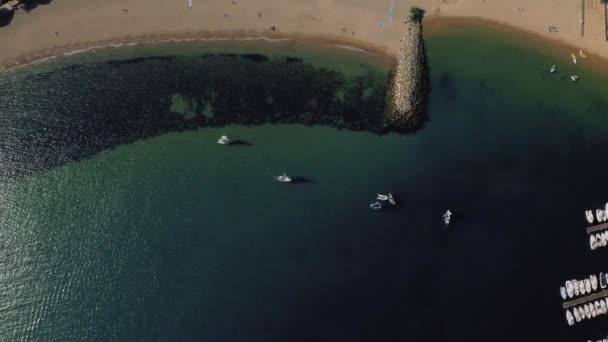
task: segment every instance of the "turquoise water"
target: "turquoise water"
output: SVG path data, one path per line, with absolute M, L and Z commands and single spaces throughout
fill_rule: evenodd
M 174 63 L 198 63 L 182 60 L 122 66 L 109 73 L 114 77 L 88 79 L 77 73 L 87 67 L 74 67 L 69 74 L 61 74 L 65 66 L 49 65 L 8 76 L 15 90 L 0 111 L 4 125 L 0 148 L 4 179 L 0 184 L 0 334 L 2 340 L 115 341 L 448 341 L 566 339 L 596 338 L 602 332 L 601 319 L 567 328 L 558 291 L 561 280 L 601 271 L 605 251 L 588 252 L 582 210 L 600 205 L 605 199 L 603 151 L 607 151 L 605 77 L 583 67 L 567 65 L 566 59 L 538 50 L 501 33 L 464 30 L 454 34 L 434 35 L 427 40 L 433 83 L 428 124 L 415 135 L 384 135 L 294 124 L 247 126 L 233 125 L 161 134 L 163 130 L 146 131 L 117 142 L 143 122 L 130 118 L 136 110 L 154 118 L 154 107 L 134 94 L 162 92 L 138 72 L 150 68 L 150 75 Z M 60 128 L 76 126 L 61 120 L 70 110 L 91 114 L 77 124 L 102 123 L 80 131 L 89 139 L 79 140 Z M 400 207 L 376 213 L 367 208 L 377 192 L 396 192 Z M 310 181 L 297 184 L 280 184 L 272 178 L 283 171 Z M 453 228 L 445 230 L 440 216 L 448 207 L 460 215 Z M 224 147 L 214 143 L 222 133 L 249 143 Z M 378 64 L 361 65 L 362 56 L 341 72 L 353 74 L 355 68 L 382 70 Z M 340 65 L 339 58 L 315 53 L 325 67 Z M 93 54 L 60 63 L 96 63 Z M 40 120 L 30 126 L 18 117 L 39 114 Z M 54 131 L 52 139 L 33 130 L 45 126 Z M 88 148 L 66 144 L 51 153 L 66 137 Z M 84 95 L 98 87 L 104 105 L 84 101 L 101 98 L 99 94 Z M 573 71 L 582 77 L 576 85 L 566 78 Z M 36 90 L 21 76 L 38 77 Z M 546 70 L 557 62 L 560 72 L 552 76 Z M 79 102 L 66 100 L 80 87 Z M 67 75 L 74 84 L 61 86 Z M 167 56 L 163 50 L 144 54 Z M 61 101 L 43 96 L 62 95 Z

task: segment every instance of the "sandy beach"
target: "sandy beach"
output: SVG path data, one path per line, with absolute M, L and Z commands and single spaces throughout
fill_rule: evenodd
M 110 0 L 101 1 L 55 0 L 45 5 L 40 5 L 29 12 L 17 11 L 8 25 L 0 28 L 0 69 L 8 68 L 65 52 L 97 46 L 138 41 L 151 41 L 205 37 L 264 37 L 277 38 L 286 37 L 309 40 L 324 40 L 333 44 L 355 46 L 379 53 L 396 54 L 403 28 L 402 22 L 407 19 L 410 6 L 419 6 L 427 12 L 426 23 L 430 30 L 449 27 L 449 23 L 477 20 L 489 25 L 501 25 L 508 29 L 520 30 L 574 50 L 580 49 L 603 58 L 608 58 L 608 44 L 604 37 L 604 7 L 596 0 L 583 0 L 585 11 L 584 37 L 581 37 L 581 13 L 579 1 L 551 0 L 513 0 L 509 1 L 489 0 L 389 0 L 383 1 L 361 0 L 317 0 L 313 1 L 273 0 Z M 549 26 L 555 26 L 558 32 L 549 32 Z

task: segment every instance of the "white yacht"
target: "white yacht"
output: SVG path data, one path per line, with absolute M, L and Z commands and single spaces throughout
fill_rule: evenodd
M 566 288 L 563 286 L 561 286 L 560 289 L 560 294 L 563 300 L 566 300 L 567 299 L 567 295 Z
M 578 280 L 573 280 L 574 291 L 574 295 L 577 296 L 581 295 L 580 294 L 580 291 L 579 284 Z
M 591 317 L 591 312 L 588 304 L 585 304 L 584 307 L 585 317 L 588 319 L 592 318 Z
M 587 210 L 586 212 L 585 210 L 586 218 L 589 224 L 593 224 L 594 220 L 593 211 L 591 210 Z
M 443 214 L 443 218 L 445 225 L 449 225 L 451 220 L 452 213 L 449 209 Z
M 590 277 L 591 286 L 593 291 L 597 290 L 598 286 L 598 283 L 597 276 L 593 274 Z
M 599 301 L 596 300 L 594 303 L 594 307 L 596 312 L 596 315 L 601 315 L 602 313 L 602 309 Z
M 604 300 L 600 300 L 600 305 L 602 309 L 603 314 L 604 314 L 608 313 L 608 306 L 607 306 L 605 301 Z
M 283 174 L 276 177 L 276 179 L 280 182 L 287 183 L 292 182 L 292 180 L 289 176 L 288 177 L 284 171 Z
M 574 291 L 572 281 L 568 280 L 565 284 L 566 286 L 566 292 L 569 298 L 572 298 L 574 295 Z
M 229 145 L 231 142 L 230 138 L 228 136 L 224 135 L 222 135 L 217 142 L 218 144 L 225 145 Z
M 558 66 L 554 65 L 550 68 L 550 72 L 553 73 L 555 73 L 557 71 L 557 67 Z
M 581 295 L 585 295 L 587 293 L 584 281 L 583 279 L 580 283 L 579 281 L 579 291 Z
M 596 317 L 597 316 L 597 312 L 593 303 L 591 303 L 589 304 L 591 315 L 592 317 Z
M 382 205 L 380 202 L 375 202 L 369 205 L 370 209 L 374 210 L 378 210 L 382 209 L 383 206 Z
M 589 241 L 591 250 L 595 250 L 597 246 L 596 241 L 596 239 L 594 235 L 590 235 L 590 239 Z
M 396 200 L 395 199 L 392 194 L 393 193 L 389 193 L 388 196 L 388 201 L 391 205 L 396 206 L 397 204 Z
M 579 306 L 578 309 L 580 317 L 581 315 L 581 320 L 584 320 L 586 317 L 585 312 L 583 306 Z
M 581 321 L 582 319 L 580 315 L 579 310 L 577 308 L 573 308 L 573 313 L 575 320 L 577 323 Z
M 566 317 L 568 325 L 570 326 L 574 325 L 574 318 L 570 310 L 567 310 L 566 313 Z
M 601 289 L 605 289 L 608 285 L 606 281 L 606 279 L 602 271 L 599 276 L 599 281 L 600 287 Z
M 589 278 L 585 278 L 587 279 L 584 279 L 584 281 L 586 293 L 590 293 L 592 292 L 592 288 L 591 283 Z
M 377 195 L 376 199 L 379 200 L 384 201 L 388 200 L 388 195 L 378 194 Z
M 580 77 L 577 75 L 571 75 L 570 78 L 573 82 L 577 82 L 578 81 Z
M 606 231 L 601 234 L 601 246 L 604 247 L 608 244 L 608 231 Z
M 603 222 L 603 219 L 604 215 L 602 210 L 600 209 L 596 209 L 596 219 L 598 223 Z

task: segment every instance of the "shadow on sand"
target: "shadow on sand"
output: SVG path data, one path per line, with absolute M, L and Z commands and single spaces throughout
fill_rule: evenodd
M 14 17 L 14 12 L 9 12 L 11 13 L 3 14 L 5 15 L 0 14 L 0 27 L 4 27 L 10 24 Z
M 24 6 L 24 10 L 27 12 L 28 12 L 36 8 L 41 5 L 46 5 L 50 4 L 53 0 L 30 0 L 29 2 L 28 0 Z

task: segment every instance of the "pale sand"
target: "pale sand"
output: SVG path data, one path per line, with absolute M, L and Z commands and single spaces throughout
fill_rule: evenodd
M 174 38 L 211 37 L 296 37 L 300 39 L 324 40 L 332 44 L 355 46 L 380 54 L 394 55 L 398 49 L 405 19 L 411 6 L 418 6 L 426 10 L 429 25 L 441 26 L 447 17 L 474 17 L 506 24 L 558 42 L 569 44 L 572 51 L 580 49 L 608 59 L 608 43 L 604 39 L 603 7 L 598 0 L 586 0 L 585 38 L 580 37 L 580 0 L 339 0 L 233 0 L 200 0 L 192 0 L 192 9 L 188 0 L 55 0 L 48 5 L 42 5 L 29 13 L 17 12 L 11 24 L 0 29 L 0 69 L 25 63 L 64 52 L 107 44 L 137 41 L 153 41 Z M 549 25 L 558 26 L 559 33 L 550 33 L 547 29 Z M 392 23 L 389 23 L 389 14 L 392 3 Z M 271 25 L 277 27 L 276 33 L 270 29 Z M 123 12 L 123 8 L 128 8 L 128 14 Z

